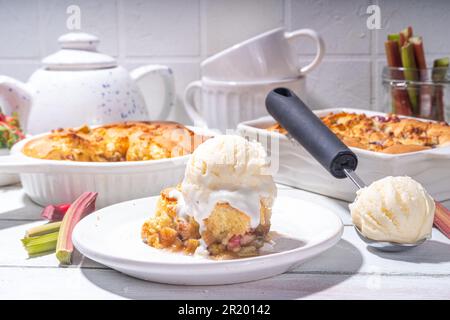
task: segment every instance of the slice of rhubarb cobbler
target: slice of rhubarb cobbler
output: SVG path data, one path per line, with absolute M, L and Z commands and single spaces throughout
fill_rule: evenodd
M 272 177 L 268 172 L 268 163 L 266 154 L 261 144 L 254 142 L 250 142 L 239 136 L 218 136 L 205 142 L 198 147 L 189 160 L 183 181 L 178 187 L 163 190 L 157 204 L 155 216 L 147 221 L 142 228 L 142 239 L 151 246 L 158 248 L 166 248 L 191 254 L 203 243 L 209 255 L 215 258 L 233 258 L 257 255 L 268 237 L 273 202 L 276 196 L 276 187 Z

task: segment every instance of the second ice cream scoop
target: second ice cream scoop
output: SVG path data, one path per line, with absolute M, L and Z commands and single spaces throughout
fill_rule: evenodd
M 388 241 L 398 243 L 416 243 L 425 239 L 430 236 L 434 218 L 435 207 L 435 203 L 432 198 L 422 186 L 422 185 L 411 178 L 406 176 L 399 176 L 395 177 L 389 176 L 374 182 L 369 186 L 359 190 L 355 201 L 349 206 L 353 222 L 363 235 L 373 240 L 384 241 Z

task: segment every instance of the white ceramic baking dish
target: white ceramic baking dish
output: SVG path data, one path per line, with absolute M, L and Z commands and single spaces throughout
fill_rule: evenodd
M 272 161 L 278 162 L 278 168 L 274 164 L 276 182 L 292 186 L 347 201 L 354 201 L 356 188 L 348 179 L 337 179 L 333 177 L 300 145 L 291 141 L 284 135 L 263 129 L 275 123 L 274 119 L 269 116 L 239 124 L 237 129 L 240 135 L 255 139 L 265 145 Z M 359 158 L 357 173 L 367 184 L 389 175 L 396 176 L 407 175 L 420 182 L 436 200 L 441 201 L 450 199 L 450 147 L 443 147 L 434 149 L 402 154 L 386 154 L 355 148 L 351 148 Z M 364 113 L 370 116 L 375 115 L 385 116 L 385 113 L 356 109 L 340 108 L 338 109 L 326 109 L 314 111 L 317 116 L 324 116 L 331 112 L 337 112 Z
M 18 183 L 20 180 L 18 175 L 16 174 L 9 174 L 1 173 L 0 176 L 0 187 L 3 186 L 12 185 L 10 184 Z M 6 156 L 10 155 L 10 150 L 6 148 L 1 148 L 0 151 L 0 158 L 4 156 Z
M 66 203 L 74 201 L 80 194 L 86 191 L 98 192 L 97 207 L 101 208 L 115 203 L 159 194 L 163 188 L 176 185 L 183 179 L 185 167 L 190 155 L 158 160 L 121 162 L 82 162 L 39 159 L 28 157 L 22 153 L 23 146 L 31 139 L 39 137 L 46 134 L 41 134 L 21 141 L 13 147 L 10 156 L 0 157 L 0 173 L 19 173 L 21 182 L 25 192 L 34 202 L 44 206 L 49 204 Z M 190 127 L 196 134 L 213 136 L 214 133 L 205 129 Z

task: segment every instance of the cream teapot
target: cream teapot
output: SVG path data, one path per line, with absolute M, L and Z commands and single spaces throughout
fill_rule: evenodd
M 43 66 L 34 72 L 25 84 L 6 76 L 0 76 L 0 106 L 7 115 L 17 111 L 25 131 L 30 134 L 45 132 L 60 127 L 75 127 L 84 124 L 102 124 L 120 121 L 139 120 L 149 120 L 151 114 L 154 119 L 165 119 L 174 105 L 175 95 L 173 71 L 168 67 L 161 65 L 148 65 L 137 68 L 129 73 L 126 69 L 118 65 L 116 60 L 112 57 L 98 52 L 97 47 L 99 40 L 96 36 L 84 33 L 79 32 L 66 34 L 57 39 L 62 49 L 42 60 Z M 163 106 L 157 106 L 151 105 L 150 97 L 146 98 L 146 92 L 150 91 L 159 75 L 162 79 L 164 86 L 164 99 Z

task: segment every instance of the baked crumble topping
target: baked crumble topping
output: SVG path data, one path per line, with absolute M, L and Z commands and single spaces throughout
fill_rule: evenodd
M 53 130 L 50 134 L 32 140 L 25 145 L 23 149 L 24 154 L 30 157 L 43 159 L 91 162 L 110 162 L 133 161 L 165 159 L 192 153 L 196 146 L 204 141 L 205 137 L 195 135 L 192 131 L 180 124 L 173 122 L 124 122 L 92 128 L 85 126 L 79 128 L 59 129 Z
M 328 128 L 330 128 L 348 147 L 354 147 L 377 152 L 395 154 L 412 152 L 450 145 L 450 126 L 446 123 L 427 122 L 408 118 L 400 118 L 394 114 L 390 114 L 385 117 L 381 116 L 368 116 L 364 114 L 360 114 L 341 112 L 339 113 L 331 113 L 320 118 Z M 268 127 L 267 130 L 286 134 L 287 132 L 280 124 L 275 124 Z

